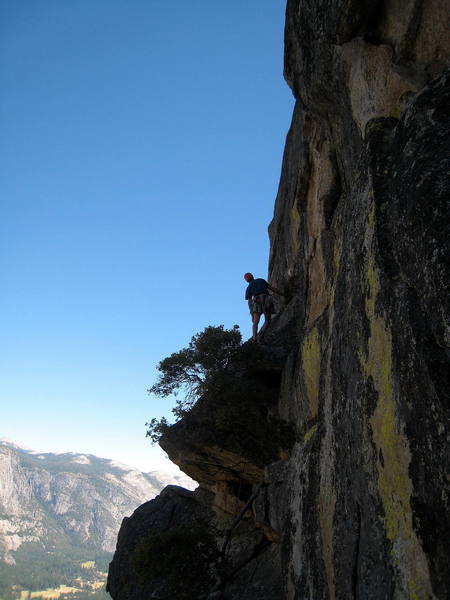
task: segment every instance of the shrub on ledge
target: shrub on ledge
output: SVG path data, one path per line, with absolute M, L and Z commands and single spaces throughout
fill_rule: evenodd
M 177 421 L 190 411 L 195 403 L 206 391 L 218 374 L 227 370 L 230 361 L 242 344 L 242 337 L 237 324 L 230 329 L 225 329 L 223 325 L 218 326 L 208 326 L 201 332 L 193 336 L 188 346 L 163 359 L 157 367 L 160 373 L 158 380 L 147 392 L 160 397 L 165 397 L 182 392 L 182 397 L 177 399 L 172 411 Z M 160 419 L 153 418 L 146 425 L 148 429 L 146 434 L 151 440 L 155 444 L 170 426 L 169 421 L 164 417 Z

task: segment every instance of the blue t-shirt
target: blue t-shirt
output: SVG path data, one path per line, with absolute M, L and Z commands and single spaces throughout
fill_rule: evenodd
M 262 294 L 268 294 L 268 282 L 261 278 L 251 281 L 246 290 L 245 296 L 245 300 L 249 300 L 252 297 Z

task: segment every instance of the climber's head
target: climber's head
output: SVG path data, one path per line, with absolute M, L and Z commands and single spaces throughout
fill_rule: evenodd
M 248 272 L 244 274 L 244 278 L 247 282 L 251 282 L 254 278 L 252 274 Z

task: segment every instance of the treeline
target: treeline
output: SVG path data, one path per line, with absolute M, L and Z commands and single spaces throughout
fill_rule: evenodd
M 112 554 L 87 555 L 85 549 L 73 548 L 64 548 L 64 552 L 50 554 L 43 551 L 42 547 L 37 548 L 30 544 L 24 546 L 14 554 L 16 565 L 8 565 L 0 561 L 0 600 L 15 600 L 20 595 L 12 590 L 19 589 L 34 591 L 57 588 L 61 585 L 70 585 L 75 579 L 80 578 L 84 580 L 95 579 L 95 571 L 106 572 Z M 70 600 L 85 600 L 85 598 L 96 599 L 111 598 L 102 589 L 94 593 L 81 592 L 79 596 L 70 595 Z M 91 572 L 81 567 L 81 562 L 95 561 L 96 569 Z

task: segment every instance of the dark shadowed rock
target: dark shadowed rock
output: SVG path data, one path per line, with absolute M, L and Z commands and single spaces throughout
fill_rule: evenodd
M 247 600 L 268 600 L 275 597 L 271 593 L 280 588 L 280 574 L 279 556 L 262 533 L 257 533 L 248 518 L 238 522 L 224 547 L 228 532 L 224 526 L 225 522 L 211 511 L 211 494 L 200 489 L 193 493 L 175 486 L 168 486 L 156 499 L 141 506 L 131 517 L 124 520 L 118 539 L 117 550 L 109 569 L 108 590 L 111 596 L 131 600 L 139 598 L 190 600 L 227 597 L 222 595 L 222 588 L 245 590 Z M 260 565 L 258 571 L 253 567 L 256 558 Z
M 178 598 L 182 600 L 198 599 L 215 585 L 215 572 L 207 566 L 217 558 L 217 547 L 210 522 L 213 516 L 212 512 L 207 509 L 204 492 L 191 492 L 175 486 L 167 486 L 156 499 L 148 502 L 137 509 L 130 518 L 124 519 L 119 536 L 115 556 L 110 566 L 108 582 L 108 591 L 114 597 L 119 596 L 128 600 L 139 598 Z
M 227 484 L 232 487 L 240 485 L 246 488 L 264 479 L 265 466 L 287 455 L 294 442 L 292 428 L 278 417 L 278 397 L 281 376 L 287 353 L 284 348 L 272 348 L 247 342 L 242 346 L 229 365 L 227 371 L 218 374 L 211 383 L 207 392 L 184 418 L 169 429 L 161 438 L 160 445 L 180 468 L 204 486 L 214 488 L 218 484 Z

